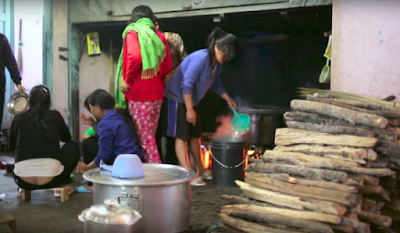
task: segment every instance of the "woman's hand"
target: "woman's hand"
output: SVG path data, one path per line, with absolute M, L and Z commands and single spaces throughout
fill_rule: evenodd
M 195 126 L 197 119 L 197 115 L 195 110 L 193 109 L 189 109 L 191 110 L 187 110 L 186 113 L 186 119 L 188 123 L 189 121 L 189 123 L 194 125 Z
M 87 165 L 85 163 L 81 162 L 79 163 L 78 164 L 77 168 L 77 172 L 78 174 L 82 174 L 84 173 L 88 170 L 89 170 Z
M 19 92 L 21 93 L 26 91 L 26 89 L 20 84 L 18 84 L 17 87 Z
M 95 122 L 93 118 L 90 116 L 83 113 L 80 116 L 81 122 L 84 124 L 92 126 Z
M 122 82 L 120 88 L 121 92 L 125 93 L 129 91 L 129 85 L 123 81 Z
M 226 100 L 226 101 L 228 105 L 231 109 L 236 109 L 237 107 L 237 106 L 236 102 L 229 98 L 229 99 Z

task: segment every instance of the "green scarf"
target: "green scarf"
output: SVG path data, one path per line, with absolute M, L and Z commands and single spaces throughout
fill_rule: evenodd
M 154 30 L 154 25 L 152 21 L 148 18 L 140 18 L 136 23 L 132 23 L 127 26 L 124 31 L 122 35 L 123 40 L 125 40 L 126 35 L 129 31 L 133 30 L 137 32 L 141 51 L 142 63 L 142 79 L 149 79 L 154 77 L 158 72 L 160 68 L 160 64 L 166 56 L 165 50 L 165 46 L 158 36 Z M 123 80 L 122 74 L 123 54 L 124 48 L 122 48 L 117 67 L 117 82 L 115 98 L 118 105 L 123 108 L 127 107 L 124 95 L 120 90 L 120 86 Z

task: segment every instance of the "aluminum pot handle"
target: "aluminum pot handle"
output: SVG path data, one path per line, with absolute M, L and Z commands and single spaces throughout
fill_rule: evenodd
M 123 190 L 119 196 L 117 196 L 118 203 L 121 204 L 121 201 L 125 201 L 125 199 L 134 199 L 138 204 L 137 211 L 135 208 L 134 210 L 140 213 L 142 212 L 143 205 L 142 196 L 141 196 L 136 192 L 132 193 L 129 195 L 124 191 Z
M 79 221 L 83 222 L 84 224 L 86 222 L 83 216 L 82 215 L 81 213 L 78 217 Z

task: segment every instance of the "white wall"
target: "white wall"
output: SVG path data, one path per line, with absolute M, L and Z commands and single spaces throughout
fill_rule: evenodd
M 18 46 L 20 26 L 20 19 L 22 19 L 22 41 L 23 45 L 22 50 L 22 61 L 23 67 L 21 73 L 23 79 L 22 83 L 28 91 L 35 85 L 42 84 L 43 80 L 43 7 L 43 0 L 14 0 L 14 39 L 15 37 L 14 51 L 16 59 L 18 59 Z
M 332 45 L 332 68 L 331 89 L 335 90 L 344 91 L 381 98 L 385 98 L 390 95 L 396 95 L 396 102 L 400 102 L 400 61 L 399 57 L 400 47 L 400 1 L 396 0 L 381 1 L 377 0 L 353 0 L 349 1 L 333 0 L 333 25 L 332 32 L 333 36 Z

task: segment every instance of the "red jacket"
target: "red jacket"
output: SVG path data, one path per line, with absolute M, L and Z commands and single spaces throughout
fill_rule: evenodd
M 140 46 L 138 39 L 138 33 L 132 30 L 126 34 L 125 41 L 122 69 L 124 81 L 130 86 L 129 91 L 125 93 L 125 99 L 135 101 L 147 101 L 164 100 L 164 78 L 172 69 L 172 61 L 169 50 L 168 44 L 162 32 L 157 31 L 157 35 L 164 44 L 166 49 L 166 56 L 160 65 L 160 69 L 156 76 L 149 79 L 142 79 L 142 62 Z

